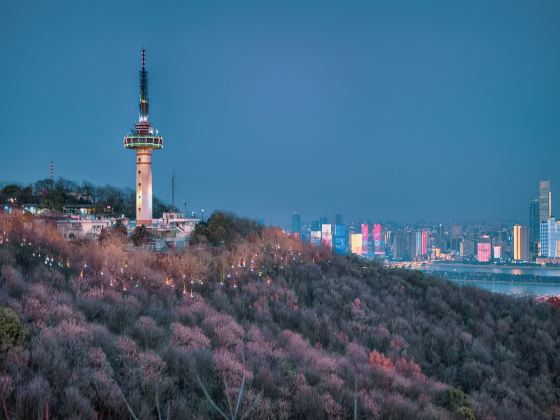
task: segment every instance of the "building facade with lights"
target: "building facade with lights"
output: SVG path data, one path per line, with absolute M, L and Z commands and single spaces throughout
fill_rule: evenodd
M 520 225 L 514 225 L 513 232 L 513 259 L 516 261 L 526 261 L 529 259 L 528 248 L 528 238 L 527 229 Z

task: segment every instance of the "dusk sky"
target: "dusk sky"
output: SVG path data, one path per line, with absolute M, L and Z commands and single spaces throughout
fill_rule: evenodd
M 47 177 L 51 158 L 55 163 L 55 175 L 75 180 L 133 188 L 135 153 L 122 147 L 122 139 L 137 119 L 138 79 L 141 47 L 146 47 L 150 86 L 150 120 L 165 138 L 165 149 L 154 153 L 154 195 L 170 202 L 172 169 L 177 173 L 177 201 L 187 200 L 188 208 L 224 209 L 286 225 L 295 210 L 306 220 L 342 213 L 346 220 L 468 219 L 472 220 L 527 219 L 529 200 L 536 197 L 539 178 L 551 178 L 554 213 L 560 216 L 560 4 L 559 0 L 493 1 L 245 1 L 109 2 L 0 0 L 0 122 L 3 146 L 0 153 L 0 181 L 30 182 Z

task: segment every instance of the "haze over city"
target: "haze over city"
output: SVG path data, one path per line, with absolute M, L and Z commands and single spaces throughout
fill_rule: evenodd
M 130 75 L 138 67 L 138 51 L 144 46 L 149 52 L 151 119 L 166 138 L 165 152 L 154 155 L 154 195 L 170 202 L 172 170 L 177 173 L 177 201 L 187 200 L 189 208 L 226 209 L 285 225 L 294 210 L 309 218 L 343 213 L 346 218 L 495 220 L 525 219 L 539 179 L 550 178 L 553 189 L 560 184 L 557 159 L 560 154 L 560 26 L 557 19 L 560 4 L 555 1 L 438 2 L 187 2 L 162 4 L 150 2 L 25 2 L 6 0 L 0 6 L 0 50 L 4 63 L 0 68 L 0 119 L 5 147 L 0 155 L 3 181 L 31 182 L 48 176 L 49 160 L 55 161 L 55 176 L 126 187 L 133 184 L 133 162 L 122 148 L 122 137 L 136 120 L 137 78 Z

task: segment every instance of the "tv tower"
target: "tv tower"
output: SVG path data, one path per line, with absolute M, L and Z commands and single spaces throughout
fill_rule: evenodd
M 136 226 L 146 225 L 148 226 L 152 224 L 152 151 L 163 148 L 163 138 L 158 135 L 158 130 L 152 127 L 148 117 L 149 112 L 148 89 L 148 76 L 145 66 L 145 49 L 142 49 L 140 79 L 139 118 L 131 132 L 124 137 L 124 147 L 128 149 L 132 149 L 136 150 Z

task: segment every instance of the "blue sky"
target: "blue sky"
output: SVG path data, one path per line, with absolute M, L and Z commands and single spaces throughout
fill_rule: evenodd
M 154 194 L 170 201 L 171 171 L 177 172 L 177 200 L 186 199 L 190 208 L 225 209 L 286 224 L 295 209 L 306 219 L 341 213 L 348 219 L 526 219 L 529 200 L 536 196 L 538 179 L 547 176 L 552 182 L 554 203 L 560 180 L 560 3 L 556 1 L 278 1 L 242 1 L 112 2 L 2 0 L 0 6 L 0 118 L 4 146 L 0 154 L 0 179 L 30 182 L 48 175 L 49 160 L 54 159 L 56 176 L 127 187 L 134 184 L 134 154 L 122 148 L 122 136 L 132 127 L 137 116 L 139 50 L 145 46 L 150 80 L 150 119 L 167 141 L 165 149 L 154 154 Z

